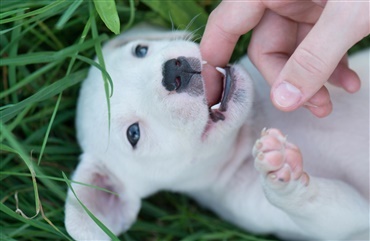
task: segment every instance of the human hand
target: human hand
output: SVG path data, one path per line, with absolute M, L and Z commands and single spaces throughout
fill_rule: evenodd
M 228 62 L 239 37 L 254 28 L 251 41 L 248 50 L 248 54 L 251 60 L 271 86 L 271 98 L 274 105 L 279 109 L 285 111 L 292 111 L 301 106 L 305 106 L 315 115 L 319 117 L 327 116 L 332 111 L 332 105 L 328 91 L 324 85 L 327 81 L 346 90 L 351 93 L 356 92 L 360 87 L 360 81 L 356 73 L 349 69 L 346 56 L 347 50 L 370 33 L 369 1 L 358 2 L 354 1 L 336 2 L 322 0 L 304 1 L 246 1 L 242 2 L 224 1 L 211 13 L 200 46 L 203 59 L 210 65 L 204 69 L 203 74 L 208 92 L 207 99 L 212 105 L 218 101 L 216 93 L 223 87 L 213 80 L 220 77 L 211 66 L 225 66 Z

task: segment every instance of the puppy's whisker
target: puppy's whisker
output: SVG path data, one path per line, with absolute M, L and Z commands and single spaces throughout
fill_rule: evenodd
M 196 19 L 197 18 L 201 15 L 199 14 L 198 14 L 192 18 L 188 24 L 185 29 L 187 32 L 189 30 L 191 26 L 194 22 Z
M 197 37 L 193 36 L 192 42 L 198 43 L 197 42 L 203 37 L 199 36 Z
M 171 15 L 169 12 L 169 17 L 171 24 L 171 31 L 174 32 L 175 32 L 174 23 Z
M 191 34 L 191 38 L 190 38 L 186 40 L 191 41 L 196 43 L 203 37 L 200 35 L 196 33 L 202 28 L 204 28 L 204 26 L 202 26 L 194 30 L 189 34 Z

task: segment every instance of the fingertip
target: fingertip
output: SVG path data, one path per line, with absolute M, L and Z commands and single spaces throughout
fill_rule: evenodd
M 314 95 L 305 102 L 306 99 L 302 93 L 298 88 L 287 82 L 283 81 L 282 83 L 278 84 L 276 88 L 271 91 L 271 97 L 272 101 L 276 108 L 283 111 L 289 112 L 295 110 L 301 106 L 306 108 L 311 111 L 311 113 L 317 117 L 322 118 L 327 116 L 331 113 L 333 108 L 329 93 L 326 87 L 324 86 L 317 91 Z
M 271 91 L 271 97 L 272 101 L 276 108 L 283 111 L 290 111 L 294 110 L 300 106 L 303 96 L 302 92 L 296 87 L 290 83 L 286 81 L 282 81 L 281 83 L 275 84 L 275 85 Z
M 361 81 L 359 77 L 356 72 L 349 68 L 347 63 L 343 62 L 338 65 L 332 75 L 330 76 L 329 81 L 331 83 L 338 87 L 342 88 L 349 93 L 354 93 L 358 91 L 361 87 Z
M 303 106 L 308 109 L 311 113 L 317 117 L 322 118 L 327 116 L 332 112 L 333 106 L 331 101 L 329 92 L 325 86 L 324 85 L 321 89 L 306 102 L 305 102 Z
M 354 93 L 358 91 L 361 87 L 361 82 L 357 74 L 352 70 L 348 69 L 348 72 L 346 76 L 343 76 L 342 80 L 341 80 L 343 88 L 348 92 L 350 93 Z

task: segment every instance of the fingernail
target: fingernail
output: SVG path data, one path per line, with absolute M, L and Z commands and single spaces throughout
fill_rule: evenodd
M 274 90 L 273 95 L 274 99 L 277 104 L 282 107 L 289 107 L 299 102 L 299 101 L 302 97 L 302 94 L 299 89 L 289 83 L 285 81 L 284 81 Z

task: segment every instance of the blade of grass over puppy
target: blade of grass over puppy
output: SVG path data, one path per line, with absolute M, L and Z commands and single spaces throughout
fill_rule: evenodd
M 113 234 L 99 219 L 95 217 L 92 213 L 81 201 L 77 196 L 71 184 L 71 182 L 67 177 L 63 171 L 62 173 L 63 177 L 66 183 L 76 199 L 85 211 L 89 216 L 112 240 L 119 241 L 119 240 L 116 235 Z
M 104 81 L 104 86 L 106 97 L 107 106 L 108 112 L 108 130 L 110 130 L 110 125 L 111 125 L 110 121 L 111 117 L 110 106 L 110 98 L 113 94 L 113 88 L 114 88 L 112 80 L 109 80 L 106 75 L 105 76 L 102 72 L 102 76 Z M 92 35 L 93 39 L 98 37 L 98 32 L 96 22 L 95 13 L 93 10 L 92 3 L 90 3 L 89 6 L 91 21 L 91 27 Z M 104 58 L 102 51 L 101 44 L 96 42 L 95 47 L 96 53 L 98 60 L 99 64 L 105 69 L 105 65 Z M 110 132 L 111 131 L 107 132 L 110 133 Z

